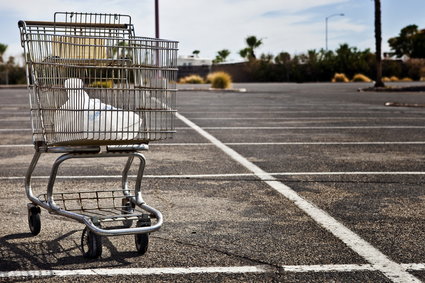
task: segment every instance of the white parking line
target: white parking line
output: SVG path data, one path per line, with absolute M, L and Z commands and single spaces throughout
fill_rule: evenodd
M 302 273 L 305 272 L 342 272 L 365 271 L 372 271 L 377 270 L 370 264 L 337 264 L 333 265 L 292 265 L 282 266 L 282 269 L 286 272 Z
M 39 278 L 57 276 L 63 277 L 72 276 L 108 276 L 131 275 L 136 276 L 159 275 L 176 275 L 199 274 L 206 274 L 217 273 L 221 274 L 258 273 L 269 273 L 276 272 L 276 269 L 270 266 L 261 265 L 255 266 L 231 266 L 223 267 L 219 266 L 213 267 L 174 267 L 152 268 L 105 268 L 85 269 L 63 270 L 32 270 L 10 271 L 4 271 L 0 272 L 0 278 L 27 278 L 25 277 Z M 281 265 L 282 272 L 295 273 L 318 272 L 326 273 L 343 272 L 376 271 L 380 270 L 370 264 L 338 264 L 334 265 Z M 411 271 L 423 271 L 425 264 L 421 263 L 412 263 L 410 264 L 401 264 L 405 269 Z
M 287 120 L 291 121 L 296 120 L 304 120 L 311 121 L 326 120 L 330 120 L 357 121 L 361 120 L 370 121 L 375 121 L 379 119 L 392 120 L 424 120 L 425 117 L 396 117 L 386 116 L 388 117 L 381 116 L 373 117 L 367 116 L 369 117 L 267 117 L 210 117 L 194 117 L 189 119 L 192 120 L 248 120 Z
M 106 268 L 67 270 L 41 270 L 19 271 L 0 272 L 0 278 L 25 277 L 31 277 L 72 276 L 106 276 L 129 275 L 179 275 L 190 274 L 213 273 L 235 274 L 240 273 L 264 273 L 269 271 L 265 266 L 237 266 L 235 267 L 185 267 L 163 268 Z
M 326 212 L 300 196 L 292 189 L 276 179 L 272 176 L 229 147 L 207 132 L 180 114 L 176 113 L 177 117 L 232 158 L 256 175 L 272 188 L 284 196 L 291 201 L 320 225 L 346 244 L 350 248 L 361 256 L 378 270 L 391 280 L 395 282 L 421 282 L 418 278 L 407 272 L 405 268 L 399 264 L 393 261 L 358 235 L 349 229 Z
M 257 126 L 259 127 L 254 126 L 250 127 L 251 126 L 246 126 L 224 127 L 203 127 L 203 129 L 208 130 L 307 130 L 314 129 L 312 130 L 319 129 L 359 129 L 424 129 L 425 126 L 415 126 L 407 125 L 387 126 L 383 125 L 381 126 Z M 186 127 L 178 127 L 175 129 L 189 129 Z
M 246 142 L 240 143 L 236 142 L 232 143 L 225 143 L 223 144 L 230 145 L 413 145 L 418 144 L 416 145 L 421 145 L 425 144 L 425 141 L 416 141 L 394 142 L 372 142 L 366 141 L 364 142 Z
M 11 129 L 7 128 L 2 128 L 1 130 L 0 128 L 0 132 L 17 132 L 32 131 L 32 129 L 30 128 L 9 128 Z
M 407 125 L 387 126 L 383 125 L 381 126 L 279 126 L 271 127 L 267 126 L 261 127 L 262 126 L 256 127 L 243 126 L 231 127 L 203 127 L 203 129 L 208 130 L 307 130 L 312 129 L 310 130 L 321 129 L 424 129 L 425 126 L 415 126 Z M 4 128 L 0 130 L 0 132 L 14 132 L 31 131 L 31 128 L 12 128 L 10 129 Z M 194 129 L 189 127 L 176 127 L 175 130 L 181 130 Z
M 304 113 L 315 113 L 313 114 L 320 113 L 343 114 L 373 114 L 371 115 L 384 114 L 399 113 L 399 110 L 390 108 L 374 110 L 323 110 L 317 109 L 317 105 L 315 105 L 312 110 L 278 110 L 280 111 L 274 110 L 274 111 L 268 108 L 264 108 L 267 110 L 260 110 L 251 111 L 251 106 L 249 111 L 238 111 L 233 108 L 228 110 L 220 111 L 207 111 L 209 110 L 201 111 L 179 111 L 180 114 L 222 114 L 229 114 L 227 113 L 236 114 L 278 114 L 297 113 L 295 114 Z M 423 111 L 416 111 L 412 110 L 414 111 L 409 111 L 409 114 L 416 114 L 423 113 Z

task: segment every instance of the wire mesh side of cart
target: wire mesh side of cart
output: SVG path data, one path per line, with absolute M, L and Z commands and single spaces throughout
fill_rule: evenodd
M 102 18 L 101 22 L 80 23 L 87 18 L 82 14 L 73 14 L 71 18 L 77 18 L 76 22 L 69 21 L 70 15 L 64 14 L 65 22 L 55 22 L 48 24 L 40 22 L 25 22 L 21 24 L 21 38 L 25 51 L 30 99 L 33 134 L 33 142 L 41 142 L 47 145 L 91 145 L 132 144 L 169 138 L 175 131 L 174 125 L 176 100 L 177 50 L 177 42 L 173 41 L 134 36 L 132 25 L 128 23 L 121 24 L 121 18 L 116 15 Z M 67 85 L 70 79 L 78 79 L 82 84 Z M 71 94 L 79 98 L 72 101 Z M 97 115 L 104 118 L 96 120 Z

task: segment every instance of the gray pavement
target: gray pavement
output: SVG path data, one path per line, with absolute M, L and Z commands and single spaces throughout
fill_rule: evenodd
M 353 236 L 339 236 L 302 208 L 304 204 L 311 204 L 372 246 L 372 250 L 381 253 L 392 263 L 397 275 L 408 274 L 419 280 L 425 280 L 425 188 L 425 170 L 423 150 L 425 146 L 425 107 L 387 107 L 384 102 L 425 103 L 425 93 L 391 93 L 357 92 L 365 84 L 235 84 L 248 90 L 244 93 L 233 92 L 183 91 L 178 93 L 178 112 L 274 178 L 272 184 L 285 184 L 306 202 L 291 201 L 256 175 L 182 121 L 177 121 L 177 133 L 174 139 L 153 143 L 145 155 L 148 161 L 143 182 L 146 201 L 163 212 L 165 220 L 163 229 L 151 235 L 151 244 L 147 255 L 137 256 L 132 236 L 104 238 L 102 258 L 95 260 L 83 259 L 80 248 L 81 224 L 42 211 L 42 232 L 36 237 L 31 236 L 28 229 L 23 177 L 33 154 L 26 89 L 0 89 L 0 254 L 0 281 L 76 282 L 135 282 L 388 282 L 400 280 L 364 254 L 371 252 L 363 246 L 357 249 L 347 244 Z M 124 164 L 113 160 L 78 160 L 64 165 L 59 174 L 76 178 L 58 180 L 57 190 L 93 190 L 101 188 L 118 188 L 120 180 L 114 176 L 119 175 Z M 34 181 L 34 186 L 41 194 L 45 189 L 50 167 L 57 155 L 47 154 L 33 175 L 43 177 Z M 71 271 L 67 276 L 29 276 L 40 270 L 44 272 Z M 78 270 L 90 270 L 101 275 L 85 275 Z M 111 176 L 106 178 L 95 178 L 101 175 Z

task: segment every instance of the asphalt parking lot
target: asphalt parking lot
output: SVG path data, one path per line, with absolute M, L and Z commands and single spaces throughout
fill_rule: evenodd
M 425 107 L 387 107 L 386 102 L 425 104 L 425 93 L 382 93 L 357 91 L 363 84 L 321 84 L 235 84 L 237 88 L 246 88 L 248 92 L 205 91 L 179 91 L 177 133 L 173 139 L 151 144 L 145 155 L 147 162 L 143 183 L 146 202 L 163 212 L 164 224 L 160 231 L 152 234 L 148 253 L 142 257 L 136 253 L 132 236 L 104 238 L 102 258 L 95 260 L 84 259 L 81 254 L 80 241 L 83 225 L 42 211 L 42 231 L 35 238 L 29 233 L 24 186 L 24 175 L 33 155 L 26 89 L 0 89 L 0 276 L 0 280 L 11 282 L 35 281 L 44 282 L 132 282 L 402 282 L 425 282 L 425 154 Z M 119 175 L 125 162 L 88 160 L 71 162 L 61 169 L 57 185 L 62 190 L 77 188 L 90 189 L 119 186 Z M 46 154 L 34 174 L 34 186 L 42 193 L 46 185 L 50 167 L 57 154 Z

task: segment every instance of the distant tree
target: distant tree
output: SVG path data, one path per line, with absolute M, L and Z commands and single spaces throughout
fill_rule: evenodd
M 200 52 L 199 50 L 195 50 L 191 53 L 197 57 L 199 56 Z
M 274 59 L 276 64 L 284 64 L 290 62 L 291 58 L 291 55 L 287 52 L 280 52 Z
M 0 43 L 0 63 L 1 63 L 5 62 L 3 60 L 3 56 L 8 46 L 4 44 Z
M 227 57 L 230 55 L 230 51 L 228 49 L 224 49 L 219 51 L 218 50 L 216 57 L 213 61 L 213 63 L 218 63 L 225 62 Z
M 291 55 L 287 52 L 280 52 L 279 54 L 275 56 L 274 61 L 277 65 L 280 72 L 280 81 L 289 81 L 290 77 L 290 73 Z
M 308 62 L 312 64 L 316 64 L 319 60 L 319 52 L 318 54 L 316 50 L 308 50 L 307 53 L 307 58 Z
M 341 44 L 338 49 L 335 50 L 335 53 L 328 54 L 327 50 L 325 53 L 320 52 L 318 57 L 322 57 L 331 65 L 335 72 L 339 73 L 343 73 L 350 77 L 357 73 L 362 73 L 368 76 L 374 76 L 375 72 L 372 69 L 376 69 L 375 60 L 375 55 L 370 52 L 369 48 L 362 51 L 355 47 L 351 47 L 347 44 Z
M 11 56 L 10 55 L 6 64 L 11 65 L 15 65 L 15 57 Z
M 243 58 L 248 58 L 249 56 L 249 48 L 245 48 L 243 49 L 242 49 L 239 51 L 239 55 Z
M 375 40 L 376 54 L 375 52 L 376 58 L 376 74 L 375 87 L 383 87 L 385 86 L 382 80 L 382 56 L 381 51 L 382 37 L 381 15 L 381 1 L 379 0 L 375 0 Z
M 239 51 L 239 54 L 241 57 L 249 59 L 249 60 L 256 59 L 256 56 L 254 50 L 263 44 L 262 40 L 257 38 L 256 36 L 248 36 L 246 39 L 246 41 L 247 47 Z
M 403 57 L 401 56 L 406 55 L 412 58 L 425 58 L 425 30 L 418 30 L 418 25 L 409 25 L 401 29 L 399 36 L 395 37 L 389 39 L 388 42 L 391 48 L 395 53 L 399 57 Z
M 272 53 L 271 55 L 270 53 L 268 54 L 261 54 L 260 59 L 265 62 L 270 63 L 272 62 L 274 57 Z

